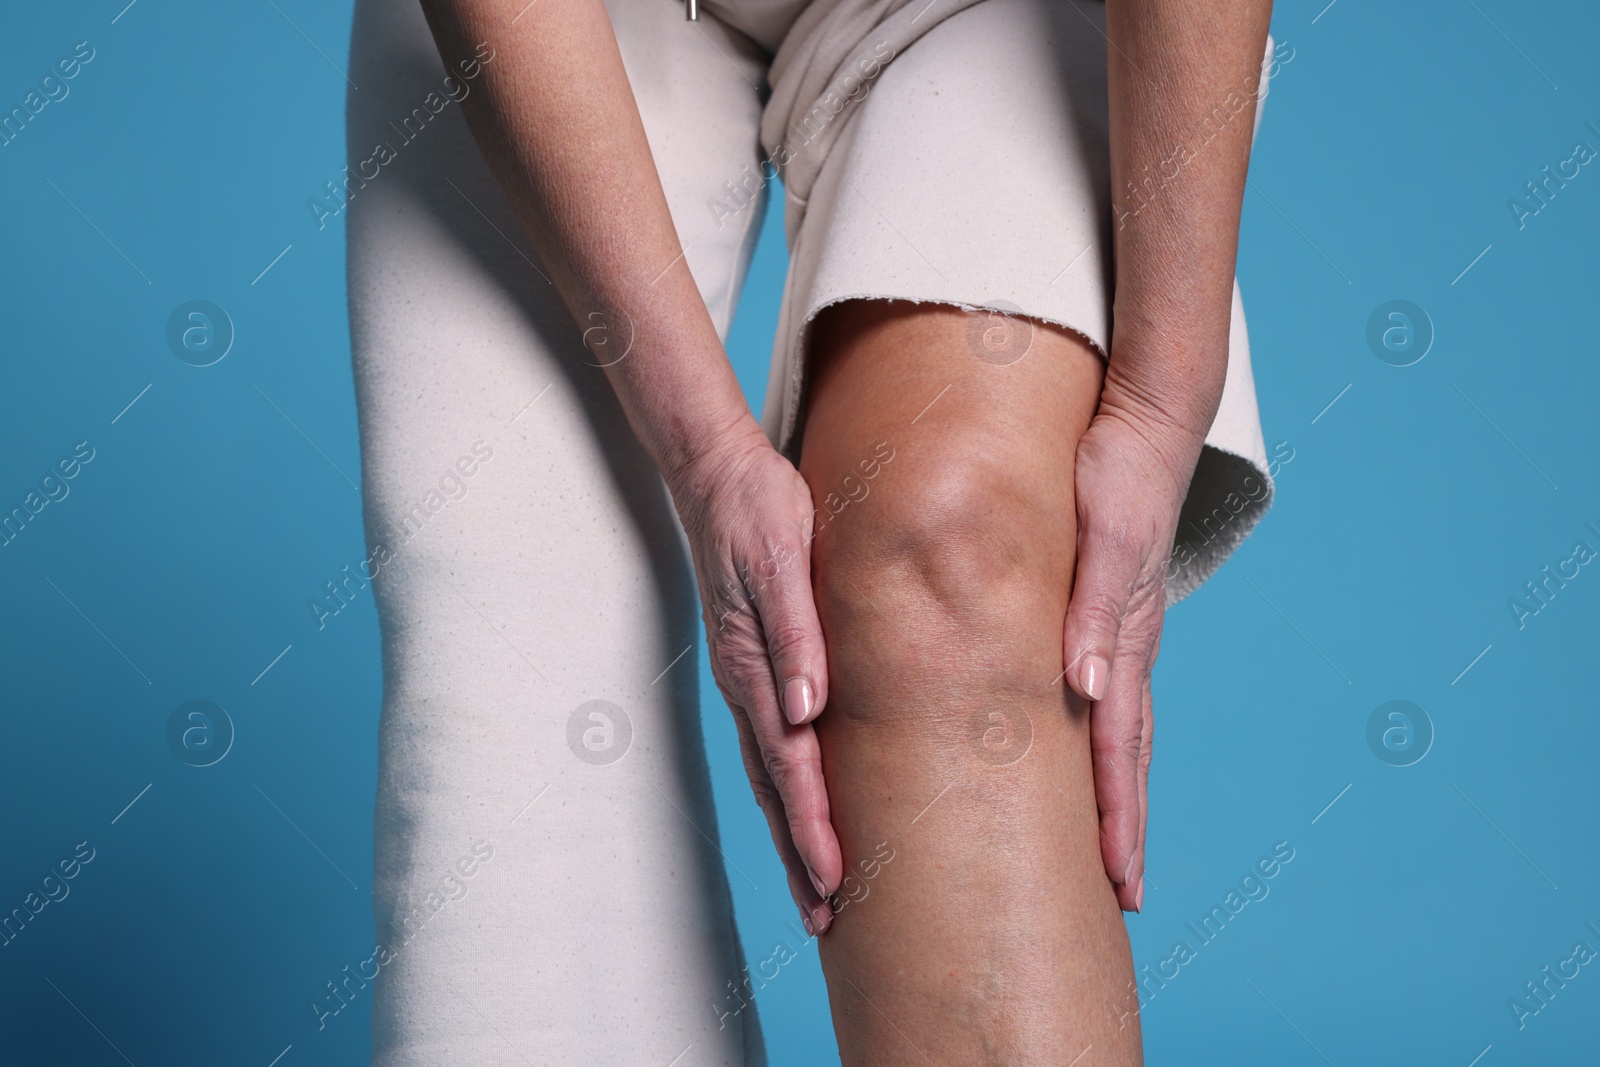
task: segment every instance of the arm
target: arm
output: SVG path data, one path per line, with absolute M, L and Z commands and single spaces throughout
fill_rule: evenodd
M 1151 752 L 1150 673 L 1159 645 L 1168 561 L 1183 500 L 1221 397 L 1226 372 L 1238 225 L 1251 143 L 1255 102 L 1271 6 L 1269 0 L 1221 0 L 1200 4 L 1166 0 L 1108 0 L 1108 66 L 1115 247 L 1115 293 L 1110 360 L 1097 414 L 1079 446 L 1077 465 L 1080 556 L 1064 634 L 1068 679 L 1080 694 L 1095 701 L 1092 731 L 1103 857 L 1123 908 L 1136 909 L 1141 901 L 1147 775 Z
M 604 368 L 631 423 L 647 451 L 670 481 L 696 466 L 720 437 L 758 432 L 685 262 L 605 9 L 598 0 L 428 0 L 423 5 L 442 54 L 450 61 L 472 55 L 476 42 L 489 41 L 500 61 L 483 66 L 484 91 L 462 105 L 475 137 L 574 319 L 587 325 L 589 313 L 631 318 L 638 338 L 631 357 Z
M 478 42 L 489 42 L 498 60 L 483 67 L 483 89 L 463 104 L 470 127 L 568 309 L 580 324 L 630 322 L 635 341 L 626 359 L 610 358 L 603 331 L 586 332 L 635 433 L 663 473 L 693 548 L 716 678 L 735 713 L 748 772 L 784 859 L 796 901 L 824 926 L 828 912 L 821 900 L 840 877 L 838 847 L 829 820 L 816 737 L 811 723 L 827 698 L 826 660 L 809 578 L 810 495 L 795 469 L 772 449 L 750 412 L 684 258 L 605 7 L 599 0 L 423 0 L 430 26 L 448 65 L 473 54 Z M 772 560 L 795 561 L 769 576 L 761 565 Z

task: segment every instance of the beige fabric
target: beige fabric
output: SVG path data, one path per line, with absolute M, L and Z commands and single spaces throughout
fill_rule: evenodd
M 330 946 L 328 972 L 349 987 L 313 989 L 307 1030 L 358 1025 L 344 1002 L 372 996 L 373 1067 L 562 1067 L 591 1064 L 758 1066 L 766 1062 L 747 981 L 778 939 L 807 952 L 806 941 L 770 918 L 744 930 L 760 952 L 746 970 L 734 917 L 704 748 L 696 664 L 702 634 L 688 552 L 668 493 L 581 336 L 530 248 L 463 120 L 459 99 L 484 81 L 446 73 L 416 0 L 357 0 L 346 125 L 353 182 L 346 212 L 351 340 L 362 446 L 362 494 L 383 642 L 384 681 L 375 818 L 374 939 L 342 977 L 346 948 Z M 761 213 L 721 225 L 705 211 L 705 194 L 754 157 L 765 55 L 712 18 L 689 24 L 669 0 L 612 0 L 608 9 L 689 264 L 717 328 L 726 334 Z M 799 928 L 775 861 L 755 871 L 763 897 Z M 385 144 L 382 169 L 359 167 Z
M 786 230 L 792 242 L 799 228 L 811 190 L 843 126 L 837 101 L 854 101 L 869 90 L 872 82 L 894 57 L 943 20 L 980 0 L 813 0 L 805 8 L 774 57 L 768 77 L 774 91 L 763 116 L 761 136 L 769 157 L 780 161 L 787 198 Z M 798 138 L 804 150 L 794 147 Z
M 806 330 L 820 309 L 842 300 L 884 298 L 995 309 L 1072 328 L 1106 355 L 1110 344 L 1112 224 L 1103 5 L 1063 0 L 813 0 L 784 39 L 770 70 L 773 92 L 762 118 L 763 149 L 785 181 L 791 260 L 763 420 L 774 443 L 790 452 L 804 395 Z M 1222 400 L 1186 500 L 1168 579 L 1168 604 L 1187 596 L 1214 572 L 1268 510 L 1273 492 L 1258 413 L 1242 299 L 1235 285 L 1228 368 Z M 1264 72 L 1253 109 L 1230 121 L 1259 121 L 1266 90 Z

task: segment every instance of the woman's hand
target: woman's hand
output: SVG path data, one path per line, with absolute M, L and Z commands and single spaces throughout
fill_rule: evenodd
M 790 889 L 810 933 L 823 933 L 832 919 L 826 897 L 842 880 L 842 854 L 831 824 L 818 740 L 812 725 L 827 697 L 827 655 L 812 593 L 810 561 L 813 510 L 811 492 L 793 465 L 776 452 L 748 415 L 669 483 L 691 545 L 704 613 L 710 660 L 716 681 L 734 716 L 748 778 L 787 870 Z
M 1079 525 L 1077 569 L 1063 637 L 1067 682 L 1092 702 L 1091 737 L 1103 859 L 1122 908 L 1136 911 L 1142 906 L 1147 789 L 1152 721 L 1150 674 L 1159 645 L 1169 559 L 1182 503 L 1221 398 L 1227 372 L 1238 227 L 1258 97 L 1265 88 L 1264 53 L 1272 0 L 1224 0 L 1198 5 L 1176 0 L 1107 0 L 1108 92 L 1115 277 L 1110 354 L 1099 409 L 1079 445 L 1075 467 Z
M 1064 660 L 1072 688 L 1093 702 L 1090 727 L 1102 857 L 1122 909 L 1136 911 L 1142 906 L 1148 774 L 1152 755 L 1151 673 L 1157 654 L 1165 607 L 1165 586 L 1178 518 L 1199 450 L 1183 465 L 1193 433 L 1172 425 L 1148 404 L 1132 399 L 1109 372 L 1098 411 L 1078 446 L 1075 474 L 1079 536 L 1076 571 L 1064 634 Z

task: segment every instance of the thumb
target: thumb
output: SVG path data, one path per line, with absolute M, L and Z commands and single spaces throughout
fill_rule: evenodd
M 1126 526 L 1100 521 L 1094 513 L 1080 514 L 1078 547 L 1073 586 L 1064 628 L 1064 657 L 1067 683 L 1084 698 L 1097 702 L 1105 695 L 1112 671 L 1119 633 L 1142 570 L 1141 548 Z
M 757 568 L 752 593 L 764 635 L 778 697 L 786 721 L 795 726 L 810 722 L 820 714 L 827 697 L 827 662 L 825 642 L 813 595 L 809 565 L 809 553 L 804 545 L 787 545 Z

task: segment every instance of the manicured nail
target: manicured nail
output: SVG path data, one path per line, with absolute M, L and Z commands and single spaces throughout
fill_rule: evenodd
M 1132 876 L 1135 869 L 1135 858 L 1130 855 L 1121 883 L 1124 885 L 1131 884 L 1132 880 Z
M 813 696 L 810 684 L 805 677 L 795 677 L 785 683 L 783 691 L 783 709 L 786 717 L 791 725 L 800 725 L 809 719 L 813 704 Z
M 1109 676 L 1109 665 L 1105 659 L 1097 654 L 1090 654 L 1084 658 L 1080 672 L 1080 679 L 1085 693 L 1091 700 L 1099 700 L 1103 695 Z
M 812 921 L 808 912 L 804 907 L 800 907 L 800 913 L 803 924 L 808 936 L 815 936 L 815 932 Z
M 812 884 L 818 895 L 826 901 L 828 894 L 822 881 L 816 872 L 808 865 L 806 865 L 806 870 Z
M 1135 896 L 1135 912 L 1142 912 L 1142 904 L 1144 896 L 1145 880 L 1141 874 Z

